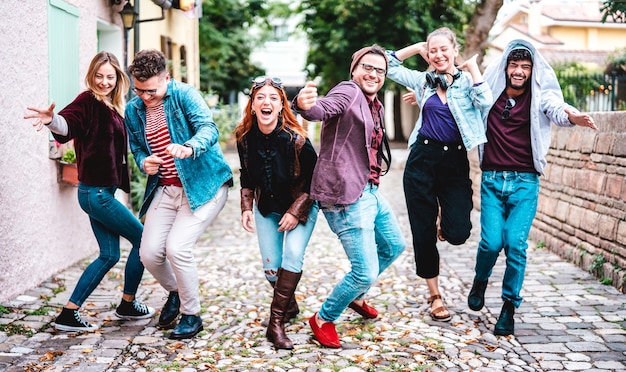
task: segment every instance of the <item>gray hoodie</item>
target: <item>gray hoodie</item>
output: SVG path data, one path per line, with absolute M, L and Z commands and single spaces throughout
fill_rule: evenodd
M 531 129 L 530 133 L 534 167 L 540 175 L 544 175 L 544 168 L 547 164 L 546 155 L 549 149 L 551 140 L 551 123 L 564 127 L 573 126 L 564 110 L 566 107 L 576 112 L 576 109 L 564 102 L 560 85 L 552 68 L 530 42 L 519 39 L 510 41 L 500 59 L 493 61 L 486 69 L 483 75 L 493 93 L 493 101 L 490 106 L 498 99 L 506 87 L 506 77 L 507 57 L 512 50 L 522 47 L 530 50 L 533 60 L 531 83 L 531 91 L 532 95 L 530 112 Z M 484 151 L 484 145 L 479 145 L 479 156 L 481 163 Z M 487 117 L 483 117 L 486 123 Z

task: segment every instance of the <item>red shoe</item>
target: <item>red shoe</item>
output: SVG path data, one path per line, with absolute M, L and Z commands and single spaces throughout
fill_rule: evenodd
M 317 312 L 309 320 L 309 322 L 315 337 L 322 345 L 331 348 L 340 348 L 341 346 L 335 327 L 334 323 L 330 322 L 324 323 L 321 328 L 317 324 L 316 320 Z
M 369 319 L 373 319 L 377 318 L 378 314 L 377 310 L 374 308 L 370 306 L 369 307 L 365 301 L 364 301 L 362 306 L 360 306 L 356 303 L 353 301 L 347 306 L 352 309 L 358 313 L 365 318 Z

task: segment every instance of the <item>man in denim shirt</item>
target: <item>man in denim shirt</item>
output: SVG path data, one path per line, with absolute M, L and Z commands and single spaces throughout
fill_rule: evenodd
M 477 251 L 474 282 L 468 297 L 468 306 L 473 310 L 480 310 L 484 305 L 484 295 L 490 275 L 501 250 L 505 250 L 506 264 L 502 287 L 503 306 L 493 334 L 506 336 L 514 333 L 514 311 L 523 302 L 520 293 L 524 278 L 526 263 L 527 238 L 536 212 L 539 192 L 539 176 L 543 174 L 551 138 L 551 123 L 565 127 L 577 125 L 597 129 L 592 118 L 587 114 L 583 114 L 564 102 L 560 87 L 553 70 L 531 43 L 523 40 L 513 40 L 507 45 L 502 58 L 488 66 L 484 74 L 485 80 L 492 89 L 494 101 L 486 119 L 488 142 L 479 146 L 482 173 L 481 192 L 481 240 Z
M 326 347 L 337 348 L 342 347 L 333 323 L 348 306 L 366 318 L 372 319 L 378 317 L 378 312 L 364 301 L 363 297 L 378 277 L 405 249 L 405 243 L 397 221 L 388 203 L 378 191 L 383 160 L 390 160 L 388 156 L 384 156 L 384 121 L 383 107 L 376 95 L 384 84 L 387 68 L 387 61 L 384 50 L 376 45 L 361 49 L 353 54 L 350 72 L 352 79 L 338 84 L 323 98 L 317 99 L 317 90 L 314 83 L 308 83 L 294 100 L 293 108 L 306 119 L 313 121 L 323 121 L 320 151 L 312 179 L 310 192 L 311 198 L 318 200 L 330 228 L 339 238 L 352 267 L 341 282 L 337 284 L 322 306 L 320 311 L 310 318 L 310 325 L 317 340 Z
M 203 329 L 200 315 L 199 282 L 193 251 L 195 243 L 225 205 L 229 187 L 232 183 L 232 173 L 222 154 L 218 139 L 218 130 L 206 103 L 195 87 L 172 80 L 166 69 L 166 57 L 158 50 L 145 50 L 138 53 L 128 69 L 133 81 L 136 95 L 126 106 L 125 121 L 129 134 L 130 149 L 139 168 L 149 175 L 140 217 L 145 216 L 145 224 L 141 244 L 141 259 L 143 264 L 169 293 L 168 299 L 161 312 L 158 325 L 163 328 L 175 328 L 169 338 L 178 339 L 191 338 Z M 179 311 L 182 315 L 179 324 L 175 324 Z

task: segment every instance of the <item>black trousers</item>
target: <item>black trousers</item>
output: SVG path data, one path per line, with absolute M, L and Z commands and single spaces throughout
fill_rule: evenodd
M 460 143 L 444 143 L 419 135 L 417 141 L 411 147 L 404 172 L 403 183 L 408 213 L 413 239 L 417 275 L 426 279 L 433 278 L 439 275 L 440 256 L 437 247 L 437 228 L 436 224 L 439 208 L 441 208 L 441 227 L 443 236 L 450 244 L 461 245 L 469 238 L 471 229 L 470 213 L 473 207 L 471 181 L 469 177 L 469 163 L 465 147 Z

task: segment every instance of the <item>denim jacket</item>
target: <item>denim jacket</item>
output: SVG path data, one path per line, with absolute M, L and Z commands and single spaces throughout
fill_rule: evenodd
M 506 76 L 507 58 L 514 46 L 521 44 L 530 50 L 533 56 L 533 63 L 530 88 L 532 93 L 530 112 L 530 132 L 533 161 L 535 169 L 540 175 L 544 175 L 544 168 L 547 163 L 546 156 L 550 146 L 551 138 L 551 123 L 563 127 L 570 127 L 575 126 L 569 120 L 568 114 L 564 110 L 568 108 L 576 112 L 575 108 L 564 102 L 560 85 L 553 69 L 531 43 L 521 39 L 510 41 L 504 51 L 501 58 L 492 62 L 485 70 L 484 75 L 485 81 L 489 83 L 494 93 L 489 109 L 506 88 Z M 481 163 L 484 149 L 480 145 L 479 150 L 479 158 Z
M 462 71 L 462 76 L 454 81 L 446 91 L 447 103 L 458 127 L 464 146 L 468 151 L 477 146 L 487 141 L 486 134 L 486 127 L 483 120 L 486 116 L 493 101 L 491 90 L 486 82 L 477 86 L 473 86 L 473 81 L 470 74 Z M 407 86 L 415 91 L 417 101 L 421 111 L 428 98 L 437 93 L 436 89 L 425 86 L 426 73 L 402 67 L 402 61 L 395 58 L 392 51 L 388 50 L 387 55 L 389 62 L 388 78 L 400 84 Z M 422 125 L 422 115 L 420 115 L 408 141 L 409 148 L 416 141 L 419 130 Z
M 223 155 L 218 139 L 218 129 L 213 120 L 212 114 L 206 103 L 195 87 L 171 79 L 163 100 L 165 115 L 172 143 L 190 146 L 193 150 L 193 156 L 185 159 L 174 158 L 174 162 L 191 210 L 194 211 L 214 198 L 220 188 L 223 184 L 232 182 L 232 172 Z M 146 136 L 146 106 L 139 97 L 135 97 L 128 102 L 125 112 L 125 124 L 128 130 L 130 147 L 135 160 L 141 171 L 145 172 L 143 165 L 146 157 L 152 155 Z M 149 177 L 147 184 L 143 203 L 139 215 L 143 216 L 148 208 L 158 184 L 158 174 Z

